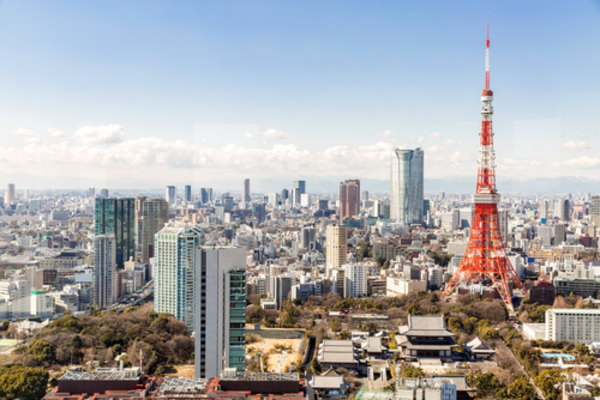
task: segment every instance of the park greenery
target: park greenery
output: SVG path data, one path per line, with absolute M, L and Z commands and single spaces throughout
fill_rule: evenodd
M 142 354 L 145 372 L 159 375 L 170 370 L 172 365 L 188 363 L 193 359 L 194 343 L 184 323 L 167 314 L 153 313 L 151 304 L 140 307 L 131 307 L 122 312 L 95 312 L 91 315 L 79 316 L 67 314 L 53 321 L 37 333 L 28 344 L 18 347 L 13 354 L 14 361 L 29 367 L 50 368 L 78 364 L 88 367 L 101 366 L 110 367 L 115 366 L 115 359 L 118 355 L 125 365 L 139 365 L 138 357 Z

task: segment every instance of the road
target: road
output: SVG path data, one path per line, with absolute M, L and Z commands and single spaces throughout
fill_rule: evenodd
M 504 349 L 506 353 L 511 357 L 513 361 L 519 368 L 521 373 L 527 376 L 529 382 L 535 390 L 537 395 L 537 399 L 546 400 L 545 396 L 544 396 L 542 391 L 536 386 L 531 376 L 523 367 L 510 348 L 502 341 L 498 341 L 497 347 Z

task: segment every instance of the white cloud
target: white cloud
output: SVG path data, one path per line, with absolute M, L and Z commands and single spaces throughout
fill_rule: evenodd
M 442 136 L 442 134 L 441 133 L 436 131 L 437 132 L 432 132 L 429 136 L 433 138 L 438 138 Z
M 447 145 L 456 145 L 460 144 L 460 142 L 456 140 L 452 139 L 448 139 L 443 142 Z
M 112 144 L 121 142 L 124 136 L 123 130 L 121 126 L 117 124 L 101 126 L 88 126 L 78 129 L 73 136 L 81 141 L 82 143 L 90 145 L 97 144 Z
M 292 137 L 290 133 L 275 129 L 270 128 L 264 131 L 259 134 L 262 138 L 268 141 L 275 140 L 279 140 L 286 139 Z
M 61 138 L 66 137 L 66 134 L 63 132 L 57 129 L 53 128 L 48 128 L 48 130 L 47 130 L 49 135 L 54 138 Z
M 393 135 L 393 131 L 388 129 L 384 130 L 384 131 L 376 133 L 375 136 L 376 137 L 380 139 L 387 139 L 389 138 Z
M 18 136 L 28 137 L 33 135 L 34 134 L 30 131 L 22 127 L 19 127 L 13 131 L 13 135 L 14 134 Z
M 424 142 L 424 138 L 422 137 L 418 137 L 417 140 L 418 143 L 422 143 Z
M 556 166 L 562 166 L 582 168 L 594 168 L 600 166 L 600 158 L 596 157 L 591 157 L 583 156 L 581 157 L 575 158 L 555 163 Z
M 583 140 L 578 141 L 576 140 L 571 140 L 562 144 L 563 149 L 574 150 L 579 150 L 589 148 L 589 143 Z

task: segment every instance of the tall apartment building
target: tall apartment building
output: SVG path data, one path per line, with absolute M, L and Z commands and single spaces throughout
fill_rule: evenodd
M 94 266 L 93 281 L 91 297 L 91 303 L 98 308 L 105 308 L 115 303 L 118 296 L 117 274 L 116 267 L 116 240 L 114 234 L 109 234 L 96 236 L 94 240 L 95 247 L 94 258 L 95 261 Z
M 364 264 L 354 264 L 347 264 L 343 266 L 345 282 L 344 291 L 344 297 L 363 297 L 367 295 L 368 287 L 367 289 L 368 266 Z
M 551 308 L 546 311 L 545 319 L 546 331 L 546 340 L 559 341 L 565 340 L 574 343 L 584 343 L 588 344 L 600 341 L 600 309 L 555 309 Z
M 336 268 L 346 264 L 347 260 L 347 228 L 343 225 L 335 224 L 327 225 L 326 232 L 326 266 Z
M 185 323 L 191 332 L 195 326 L 195 305 L 197 300 L 195 290 L 195 269 L 199 261 L 197 260 L 199 247 L 204 243 L 204 232 L 197 227 L 176 227 L 166 226 L 155 235 L 155 256 L 153 272 L 154 284 L 154 310 L 159 313 L 169 313 Z
M 570 214 L 571 210 L 570 205 L 570 201 L 567 199 L 560 199 L 555 203 L 554 216 L 554 217 L 559 219 L 561 221 L 569 221 L 570 219 Z
M 546 219 L 546 221 L 549 217 L 549 204 L 548 200 L 540 200 L 539 207 L 539 218 L 542 219 Z
M 135 200 L 132 198 L 96 198 L 95 205 L 95 235 L 102 235 L 111 233 L 114 234 L 116 243 L 116 259 L 117 267 L 123 268 L 125 262 L 134 257 L 136 245 L 135 240 Z
M 278 275 L 269 275 L 269 282 L 268 286 L 269 292 L 269 297 L 274 300 L 278 309 L 282 308 L 285 301 L 290 299 L 290 293 L 292 288 L 293 282 L 292 278 L 288 276 Z
M 192 192 L 191 185 L 185 185 L 184 190 L 184 200 L 187 202 L 191 202 L 192 200 Z
M 141 196 L 136 198 L 135 204 L 136 220 L 136 246 L 142 262 L 149 264 L 150 258 L 154 257 L 154 235 L 163 228 L 168 221 L 168 204 L 166 200 L 161 198 L 148 198 Z
M 340 200 L 339 217 L 340 221 L 351 218 L 358 215 L 360 210 L 360 180 L 356 179 L 351 180 L 346 180 L 340 183 L 340 191 L 339 196 Z
M 244 179 L 242 194 L 242 201 L 246 206 L 251 202 L 250 189 L 250 179 Z
M 176 187 L 174 186 L 167 186 L 165 190 L 165 199 L 169 205 L 170 206 L 174 206 L 176 202 Z
M 590 213 L 592 222 L 596 227 L 600 227 L 600 195 L 596 195 L 591 197 Z
M 5 206 L 10 206 L 14 204 L 15 204 L 16 200 L 15 186 L 13 183 L 9 183 L 7 186 L 4 202 Z
M 417 148 L 414 150 L 409 150 L 395 149 L 391 159 L 391 218 L 405 227 L 413 224 L 421 224 L 423 220 L 424 180 L 424 166 L 423 168 L 424 154 L 421 148 Z
M 235 368 L 239 371 L 245 371 L 245 323 L 246 289 L 245 269 L 246 265 L 246 254 L 244 249 L 238 248 L 206 248 L 197 249 L 196 281 L 195 324 L 195 375 L 199 378 L 218 377 L 224 368 Z

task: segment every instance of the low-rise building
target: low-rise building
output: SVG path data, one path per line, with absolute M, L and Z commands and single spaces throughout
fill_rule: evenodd
M 546 340 L 559 341 L 563 340 L 575 343 L 589 343 L 600 341 L 600 309 L 548 309 L 545 316 Z

